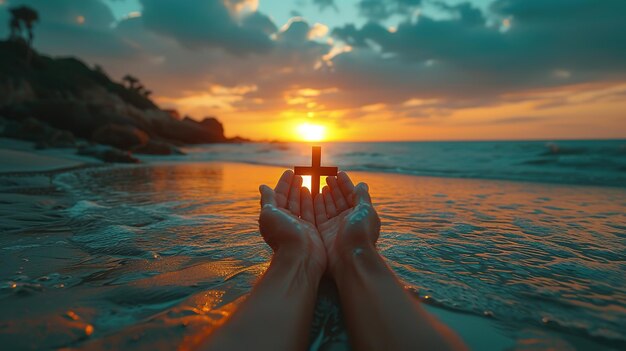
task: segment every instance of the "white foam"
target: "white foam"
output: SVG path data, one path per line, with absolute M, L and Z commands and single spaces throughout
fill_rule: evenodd
M 71 207 L 66 210 L 70 218 L 75 218 L 83 216 L 87 213 L 95 210 L 99 210 L 107 208 L 106 206 L 103 206 L 91 201 L 85 200 L 80 200 L 75 204 Z

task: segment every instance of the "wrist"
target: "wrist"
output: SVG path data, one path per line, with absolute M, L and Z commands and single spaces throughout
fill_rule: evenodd
M 373 243 L 366 242 L 361 244 L 352 246 L 348 248 L 344 248 L 336 252 L 334 261 L 329 264 L 329 270 L 333 278 L 337 281 L 341 280 L 346 276 L 352 276 L 357 270 L 361 273 L 367 274 L 367 273 L 375 271 L 376 266 L 382 263 L 384 265 L 382 258 Z
M 290 274 L 294 276 L 293 278 L 299 281 L 304 281 L 311 285 L 316 287 L 320 280 L 324 272 L 325 268 L 319 264 L 319 259 L 315 259 L 308 253 L 297 252 L 293 250 L 283 249 L 279 249 L 274 252 L 270 266 L 282 271 L 286 274 Z

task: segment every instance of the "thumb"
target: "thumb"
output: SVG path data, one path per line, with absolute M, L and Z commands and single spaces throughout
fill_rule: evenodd
M 369 188 L 367 184 L 365 183 L 359 183 L 355 188 L 355 204 L 359 204 L 363 203 L 372 204 L 371 199 L 369 192 Z

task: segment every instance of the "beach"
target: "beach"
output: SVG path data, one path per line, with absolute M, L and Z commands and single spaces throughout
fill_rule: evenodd
M 626 105 L 625 1 L 434 0 L 160 1 L 82 1 L 0 0 L 0 217 L 0 350 L 197 350 L 206 345 L 219 349 L 300 349 L 319 351 L 362 349 L 436 349 L 445 344 L 463 350 L 456 333 L 471 350 L 626 350 Z M 297 201 L 300 184 L 317 192 L 319 175 L 333 175 L 321 201 Z M 429 317 L 429 313 L 451 328 L 451 333 Z M 354 191 L 342 172 L 346 172 L 357 186 Z
M 154 160 L 144 165 L 118 166 L 96 164 L 65 170 L 67 164 L 51 165 L 50 170 L 14 169 L 0 177 L 1 184 L 0 305 L 4 312 L 0 320 L 0 342 L 15 349 L 68 348 L 85 349 L 126 348 L 142 349 L 190 347 L 234 310 L 266 267 L 271 252 L 258 233 L 258 184 L 274 184 L 284 168 L 218 161 L 192 162 Z M 378 248 L 409 289 L 429 310 L 454 328 L 473 349 L 496 350 L 511 348 L 620 349 L 626 341 L 620 328 L 626 319 L 626 289 L 623 277 L 623 261 L 626 189 L 619 188 L 417 176 L 351 171 L 354 181 L 367 181 L 384 224 Z M 338 303 L 330 287 L 321 290 L 312 331 L 315 350 L 327 347 L 348 348 Z M 23 149 L 35 159 L 48 156 Z

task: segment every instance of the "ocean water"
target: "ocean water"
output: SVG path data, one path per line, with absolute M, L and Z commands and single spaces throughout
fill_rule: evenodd
M 512 180 L 568 184 L 578 184 L 626 187 L 626 140 L 602 140 L 598 141 L 541 141 L 433 142 L 321 143 L 323 150 L 322 163 L 329 165 L 338 165 L 341 169 L 350 171 L 354 170 L 383 172 L 427 176 Z M 307 157 L 310 153 L 310 145 L 305 143 L 258 143 L 260 144 L 216 145 L 189 148 L 185 150 L 190 155 L 180 158 L 184 160 L 227 160 L 289 167 L 308 161 Z
M 354 180 L 368 182 L 383 224 L 378 248 L 417 299 L 456 330 L 475 350 L 622 350 L 626 348 L 626 192 L 619 180 L 624 177 L 623 141 L 558 143 L 560 150 L 574 150 L 555 157 L 555 146 L 544 142 L 516 143 L 444 143 L 324 144 L 322 163 L 350 170 Z M 103 166 L 73 171 L 0 176 L 0 330 L 0 344 L 10 350 L 62 348 L 97 349 L 173 349 L 182 345 L 190 347 L 234 310 L 266 267 L 271 252 L 258 233 L 258 184 L 274 184 L 284 168 L 251 164 L 297 165 L 310 163 L 310 145 L 284 144 L 207 145 L 186 150 L 190 155 L 171 158 L 146 158 L 147 164 L 136 166 Z M 347 339 L 336 297 L 321 293 L 311 332 L 320 342 L 313 350 L 331 346 L 347 349 Z

